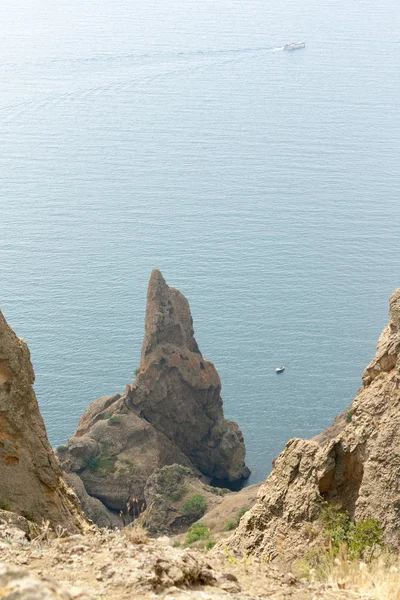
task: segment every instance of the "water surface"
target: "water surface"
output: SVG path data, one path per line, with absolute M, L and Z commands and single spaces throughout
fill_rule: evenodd
M 37 378 L 35 388 L 52 444 L 65 443 L 91 399 L 124 390 L 140 360 L 147 280 L 153 267 L 160 268 L 169 284 L 179 288 L 190 300 L 198 343 L 205 357 L 214 362 L 222 378 L 225 415 L 239 422 L 245 436 L 253 482 L 264 479 L 273 459 L 291 436 L 312 437 L 350 403 L 360 384 L 362 371 L 373 355 L 378 335 L 387 321 L 387 298 L 399 284 L 399 160 L 400 150 L 399 7 L 393 0 L 354 2 L 305 0 L 229 2 L 190 1 L 64 0 L 3 0 L 0 9 L 3 33 L 0 39 L 1 196 L 0 241 L 1 263 L 0 305 L 11 325 L 29 344 Z M 281 51 L 284 43 L 305 39 L 307 48 L 292 53 Z M 276 377 L 275 368 L 283 363 L 287 371 Z

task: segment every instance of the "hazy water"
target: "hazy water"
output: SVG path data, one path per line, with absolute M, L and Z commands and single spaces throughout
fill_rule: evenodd
M 396 1 L 295 0 L 195 1 L 61 0 L 3 0 L 0 7 L 2 34 L 0 38 L 1 202 L 0 225 L 1 277 L 1 307 L 7 319 L 30 346 L 37 378 L 36 390 L 51 441 L 57 446 L 72 434 L 85 407 L 97 396 L 124 390 L 138 364 L 142 340 L 147 280 L 153 267 L 160 268 L 169 284 L 179 288 L 191 302 L 197 339 L 205 357 L 214 361 L 221 375 L 226 416 L 238 421 L 244 432 L 254 481 L 266 477 L 272 461 L 290 437 L 315 435 L 348 405 L 360 385 L 362 371 L 374 353 L 377 337 L 387 321 L 387 298 L 400 283 L 399 256 L 400 57 L 400 10 Z M 307 49 L 290 53 L 279 50 L 285 42 L 305 39 Z M 288 369 L 277 377 L 274 369 L 283 362 Z

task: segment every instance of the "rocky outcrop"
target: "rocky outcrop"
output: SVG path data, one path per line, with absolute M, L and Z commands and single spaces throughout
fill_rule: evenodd
M 213 364 L 203 358 L 194 337 L 193 324 L 188 301 L 179 291 L 168 286 L 159 271 L 154 270 L 150 279 L 147 300 L 145 332 L 139 373 L 134 384 L 127 394 L 126 404 L 142 416 L 175 443 L 178 447 L 203 474 L 209 477 L 233 482 L 246 478 L 250 473 L 244 462 L 245 452 L 242 433 L 236 423 L 224 419 L 222 405 L 220 378 Z
M 158 469 L 147 479 L 144 493 L 147 509 L 143 514 L 142 519 L 150 535 L 166 535 L 177 534 L 187 530 L 190 524 L 201 518 L 205 512 L 221 502 L 222 490 L 206 485 L 189 469 L 175 464 Z M 200 504 L 190 505 L 194 498 L 201 499 Z
M 60 526 L 70 531 L 76 531 L 83 526 L 84 522 L 76 496 L 66 486 L 61 477 L 62 473 L 49 442 L 33 388 L 34 374 L 27 345 L 15 335 L 0 311 L 0 508 L 14 512 L 40 524 L 47 519 L 53 528 Z
M 139 371 L 132 386 L 128 385 L 125 394 L 101 398 L 93 402 L 82 417 L 76 432 L 59 455 L 64 471 L 78 474 L 82 481 L 81 492 L 75 487 L 83 502 L 87 502 L 86 493 L 98 499 L 116 514 L 122 513 L 124 522 L 137 513 L 137 507 L 145 504 L 144 490 L 147 479 L 156 469 L 176 463 L 190 469 L 197 475 L 233 482 L 248 478 L 249 471 L 244 462 L 245 448 L 241 432 L 236 423 L 224 419 L 220 393 L 221 383 L 214 365 L 203 358 L 194 337 L 193 324 L 188 301 L 179 291 L 168 286 L 159 271 L 155 270 L 151 275 L 148 291 L 144 340 Z
M 347 511 L 353 519 L 377 518 L 383 528 L 386 542 L 398 547 L 400 520 L 400 462 L 399 458 L 400 438 L 400 288 L 390 298 L 390 321 L 379 341 L 376 356 L 363 374 L 364 386 L 357 395 L 350 408 L 327 430 L 312 440 L 292 439 L 278 458 L 272 472 L 260 490 L 257 504 L 242 519 L 238 529 L 228 543 L 231 549 L 276 558 L 280 555 L 289 558 L 297 557 L 310 545 L 319 528 L 313 529 L 320 513 L 319 502 L 321 498 Z
M 363 377 L 363 382 L 364 386 L 368 386 L 374 379 L 384 373 L 392 370 L 399 361 L 400 349 L 400 288 L 390 297 L 390 320 L 388 325 L 383 331 L 378 342 L 376 354 L 374 358 L 365 370 Z

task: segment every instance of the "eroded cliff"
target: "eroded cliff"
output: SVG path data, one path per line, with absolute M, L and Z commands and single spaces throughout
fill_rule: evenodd
M 350 409 L 336 419 L 333 426 L 312 440 L 291 439 L 276 462 L 272 472 L 260 490 L 257 503 L 242 519 L 238 528 L 228 544 L 231 549 L 241 552 L 249 552 L 274 558 L 280 557 L 291 558 L 300 556 L 313 541 L 313 525 L 320 515 L 320 497 L 348 512 L 356 520 L 371 518 L 379 519 L 387 543 L 397 548 L 399 537 L 400 513 L 400 288 L 390 298 L 390 320 L 379 340 L 376 356 L 366 369 L 363 376 L 363 386 L 354 400 Z
M 54 529 L 59 525 L 70 531 L 78 531 L 84 523 L 76 497 L 67 487 L 61 477 L 62 473 L 49 442 L 33 388 L 34 374 L 27 345 L 15 335 L 0 311 L 0 508 L 12 511 L 40 524 L 45 520 L 49 520 Z

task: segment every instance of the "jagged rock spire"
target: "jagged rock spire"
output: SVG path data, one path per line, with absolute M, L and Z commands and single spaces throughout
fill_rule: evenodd
M 144 340 L 141 358 L 141 370 L 128 396 L 128 403 L 158 429 L 171 439 L 202 473 L 210 477 L 235 481 L 245 478 L 250 474 L 244 462 L 245 450 L 242 433 L 236 423 L 226 420 L 223 415 L 220 378 L 213 364 L 203 358 L 194 337 L 193 322 L 188 301 L 179 291 L 167 285 L 160 271 L 154 270 L 151 275 L 148 289 Z
M 142 362 L 146 363 L 146 357 L 160 345 L 167 344 L 186 349 L 192 352 L 201 354 L 194 336 L 193 325 L 189 304 L 185 296 L 175 289 L 168 286 L 159 270 L 154 269 L 151 274 L 148 287 L 145 326 L 145 337 L 142 349 Z

